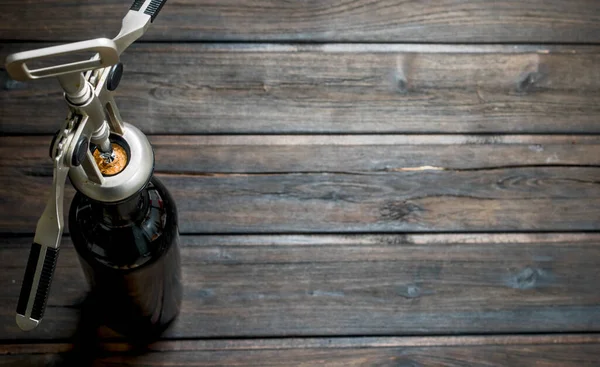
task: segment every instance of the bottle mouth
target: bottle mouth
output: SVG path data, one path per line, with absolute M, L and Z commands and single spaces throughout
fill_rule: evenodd
M 93 154 L 95 161 L 102 175 L 106 177 L 114 176 L 122 172 L 127 166 L 130 160 L 130 151 L 129 146 L 125 140 L 120 136 L 112 133 L 109 138 L 113 149 L 114 158 L 111 162 L 106 161 L 97 147 L 94 149 Z
M 141 190 L 148 182 L 152 176 L 154 165 L 154 156 L 152 148 L 146 136 L 138 129 L 132 125 L 124 123 L 124 131 L 123 135 L 111 134 L 110 140 L 123 148 L 126 154 L 127 161 L 123 167 L 115 170 L 116 174 L 109 175 L 113 172 L 105 172 L 102 183 L 97 183 L 90 180 L 82 166 L 74 167 L 69 170 L 69 176 L 74 187 L 85 196 L 93 200 L 103 202 L 118 202 L 128 198 Z M 95 151 L 97 147 L 92 147 L 91 150 Z

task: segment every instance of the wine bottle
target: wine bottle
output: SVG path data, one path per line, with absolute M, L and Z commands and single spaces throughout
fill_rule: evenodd
M 103 323 L 118 332 L 134 339 L 152 338 L 160 334 L 178 315 L 182 292 L 176 204 L 165 186 L 154 176 L 142 190 L 121 202 L 109 203 L 95 201 L 78 192 L 72 202 L 69 217 L 69 225 L 73 243 L 89 284 Z
M 97 317 L 114 330 L 138 341 L 155 338 L 173 321 L 179 312 L 182 292 L 177 210 L 174 200 L 163 184 L 154 175 L 154 153 L 146 136 L 133 125 L 123 122 L 113 96 L 123 73 L 123 65 L 119 62 L 121 53 L 146 31 L 167 0 L 135 0 L 123 20 L 120 32 L 114 39 L 100 38 L 12 54 L 7 58 L 6 69 L 12 78 L 21 82 L 56 76 L 63 91 L 70 112 L 51 143 L 50 154 L 53 164 L 53 182 L 51 194 L 44 211 L 38 222 L 17 305 L 16 322 L 22 330 L 33 330 L 43 318 L 58 257 L 61 239 L 64 228 L 63 207 L 65 183 L 67 176 L 78 192 L 72 202 L 69 217 L 71 236 L 96 304 Z M 66 55 L 75 58 L 94 52 L 92 58 L 61 64 L 54 64 Z M 40 60 L 46 64 L 43 68 L 33 68 Z

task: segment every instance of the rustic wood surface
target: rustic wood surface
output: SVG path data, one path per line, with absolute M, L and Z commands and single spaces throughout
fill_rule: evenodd
M 49 192 L 52 172 L 46 147 L 67 112 L 56 80 L 17 83 L 0 67 L 0 326 L 0 366 L 404 366 L 596 366 L 600 360 L 600 145 L 600 3 L 594 0 L 552 1 L 479 0 L 405 1 L 169 0 L 147 35 L 122 55 L 126 70 L 116 98 L 124 118 L 148 134 L 156 152 L 156 175 L 167 184 L 179 206 L 185 292 L 181 315 L 160 341 L 140 351 L 105 327 L 96 328 L 87 297 L 88 289 L 69 237 L 65 237 L 44 322 L 34 332 L 22 333 L 14 323 L 14 314 L 32 234 Z M 131 1 L 8 0 L 0 6 L 0 60 L 14 52 L 101 36 L 114 36 Z M 67 204 L 75 191 L 68 187 Z
M 96 366 L 126 365 L 131 366 L 153 366 L 165 364 L 171 366 L 276 366 L 310 366 L 323 365 L 344 367 L 375 366 L 385 367 L 434 365 L 439 366 L 529 366 L 533 365 L 554 366 L 596 366 L 600 339 L 595 335 L 562 335 L 475 337 L 352 338 L 326 338 L 258 340 L 225 340 L 160 342 L 150 346 L 145 353 L 132 351 L 129 346 L 116 343 L 101 344 L 94 353 L 97 357 L 91 365 Z M 26 345 L 0 345 L 0 365 L 20 367 L 58 365 L 89 360 L 89 356 L 67 344 L 30 344 Z
M 600 188 L 598 184 L 598 168 L 575 168 L 550 167 L 546 168 L 501 169 L 470 171 L 429 170 L 417 172 L 361 173 L 218 174 L 203 175 L 177 174 L 156 174 L 168 187 L 178 204 L 180 230 L 185 233 L 209 233 L 386 232 L 541 231 L 586 231 L 598 229 L 600 213 Z M 5 211 L 0 214 L 0 223 L 4 233 L 31 233 L 44 206 L 53 178 L 21 175 L 0 177 L 0 193 L 5 196 L 4 204 L 8 208 L 20 208 L 19 212 Z M 68 201 L 73 195 L 73 189 L 68 189 L 66 195 Z
M 218 41 L 227 40 L 252 41 L 357 42 L 492 42 L 501 43 L 564 42 L 597 42 L 600 37 L 599 19 L 600 5 L 596 0 L 531 0 L 527 1 L 509 0 L 442 0 L 438 1 L 362 0 L 347 1 L 337 0 L 305 1 L 256 0 L 250 1 L 221 0 L 170 0 L 144 39 L 167 41 Z M 0 16 L 0 38 L 24 40 L 78 40 L 100 36 L 115 37 L 120 27 L 122 18 L 131 4 L 132 0 L 101 0 L 80 2 L 56 0 L 31 0 L 24 3 L 20 0 L 3 1 Z
M 142 44 L 135 45 L 122 55 L 126 71 L 116 96 L 123 118 L 150 134 L 265 133 L 415 133 L 600 133 L 600 47 L 574 46 L 498 46 L 326 45 L 210 44 Z M 3 70 L 0 82 L 4 90 L 0 95 L 0 113 L 3 117 L 0 134 L 53 134 L 66 112 L 56 80 L 50 79 L 23 84 L 10 80 Z M 14 51 L 41 47 L 45 44 L 11 44 L 0 45 L 0 59 Z
M 155 151 L 155 171 L 161 174 L 187 173 L 192 174 L 231 173 L 277 173 L 294 172 L 298 173 L 391 172 L 414 172 L 432 170 L 464 170 L 541 167 L 591 167 L 600 166 L 600 136 L 592 135 L 386 135 L 219 135 L 157 135 L 148 137 Z M 51 174 L 51 161 L 48 157 L 49 136 L 11 136 L 0 138 L 0 166 L 6 170 L 32 176 L 47 176 Z
M 600 234 L 546 234 L 378 235 L 182 236 L 184 296 L 182 314 L 164 338 L 335 336 L 340 335 L 389 335 L 544 332 L 591 332 L 600 330 L 600 295 L 597 291 L 597 262 L 600 255 Z M 1 238 L 0 283 L 4 289 L 0 317 L 0 340 L 68 340 L 74 333 L 87 288 L 74 250 L 68 238 L 64 239 L 57 270 L 44 321 L 37 329 L 28 333 L 20 333 L 14 322 L 14 310 L 32 236 Z M 111 337 L 110 332 L 99 330 L 102 337 Z
M 597 230 L 600 223 L 599 139 L 591 136 L 536 136 L 484 137 L 455 135 L 451 137 L 439 136 L 325 136 L 317 138 L 298 136 L 179 137 L 175 136 L 152 137 L 157 149 L 156 175 L 166 183 L 176 200 L 181 217 L 180 230 L 185 233 L 255 233 L 419 231 L 445 232 L 478 231 Z M 6 207 L 22 207 L 17 213 L 7 211 L 0 213 L 0 223 L 5 233 L 31 233 L 45 204 L 44 198 L 51 184 L 51 167 L 42 137 L 1 138 L 0 163 L 4 168 L 0 176 L 0 188 Z M 71 199 L 74 190 L 68 189 L 66 198 Z

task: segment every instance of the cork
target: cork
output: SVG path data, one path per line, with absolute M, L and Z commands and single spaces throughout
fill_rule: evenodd
M 100 156 L 100 152 L 97 148 L 94 152 L 93 155 L 101 173 L 105 176 L 112 176 L 117 174 L 121 172 L 126 166 L 128 161 L 128 157 L 126 151 L 119 145 L 115 143 L 111 143 L 115 154 L 115 158 L 112 162 L 108 163 Z

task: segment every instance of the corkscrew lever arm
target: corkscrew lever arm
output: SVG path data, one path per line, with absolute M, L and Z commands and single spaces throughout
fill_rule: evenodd
M 119 56 L 126 48 L 143 35 L 163 7 L 167 0 L 135 0 L 129 11 L 123 19 L 121 29 L 118 35 L 113 39 L 117 47 Z
M 64 156 L 65 152 L 62 148 L 63 141 L 56 140 L 55 146 L 61 145 L 61 149 L 54 149 L 53 159 L 54 169 L 52 192 L 42 216 L 37 223 L 36 232 L 29 256 L 17 308 L 16 322 L 21 329 L 26 331 L 36 328 L 43 317 L 52 279 L 58 256 L 59 247 L 64 227 L 63 210 L 64 188 L 69 169 L 64 163 Z

